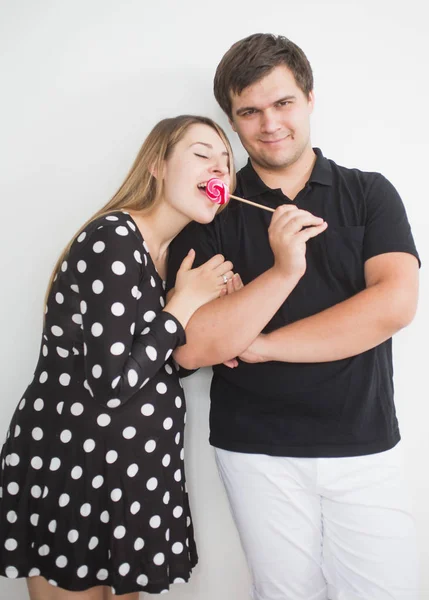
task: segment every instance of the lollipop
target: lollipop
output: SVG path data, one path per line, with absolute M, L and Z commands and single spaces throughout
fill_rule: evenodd
M 205 191 L 208 198 L 214 203 L 221 205 L 227 204 L 230 198 L 232 198 L 241 202 L 255 206 L 274 213 L 274 209 L 265 206 L 239 197 L 230 194 L 227 184 L 218 178 L 211 178 L 206 185 Z

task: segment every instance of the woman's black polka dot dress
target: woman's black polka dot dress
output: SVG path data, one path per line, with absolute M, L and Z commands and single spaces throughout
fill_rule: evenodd
M 83 590 L 98 585 L 111 585 L 116 595 L 138 591 L 159 593 L 168 589 L 170 583 L 188 580 L 197 557 L 186 489 L 183 458 L 183 438 L 185 418 L 184 396 L 171 355 L 174 348 L 185 341 L 184 329 L 173 316 L 162 310 L 165 303 L 164 284 L 157 272 L 136 224 L 127 213 L 116 212 L 92 222 L 75 240 L 50 292 L 39 361 L 34 376 L 14 414 L 2 453 L 0 488 L 0 573 L 10 578 L 42 575 L 53 584 L 69 590 Z

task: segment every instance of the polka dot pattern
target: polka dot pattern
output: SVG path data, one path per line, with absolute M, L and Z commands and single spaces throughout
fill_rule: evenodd
M 171 355 L 173 349 L 185 340 L 183 329 L 172 315 L 162 310 L 166 291 L 136 225 L 129 215 L 117 212 L 100 218 L 89 224 L 77 237 L 59 271 L 48 299 L 48 308 L 39 364 L 32 383 L 21 400 L 2 453 L 0 507 L 3 572 L 10 578 L 44 575 L 53 585 L 83 590 L 101 584 L 111 586 L 119 595 L 148 588 L 155 593 L 165 593 L 173 579 L 187 581 L 197 558 L 184 483 L 182 435 L 185 419 L 183 394 Z M 33 540 L 32 564 L 27 564 L 26 539 Z

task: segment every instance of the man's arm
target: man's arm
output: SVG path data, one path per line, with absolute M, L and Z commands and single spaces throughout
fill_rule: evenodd
M 315 315 L 295 322 L 266 335 L 259 336 L 246 352 L 239 357 L 246 362 L 278 361 L 293 362 L 323 362 L 344 359 L 366 351 L 382 343 L 411 322 L 416 312 L 418 293 L 418 261 L 412 254 L 393 252 L 373 257 L 365 262 L 366 289 L 352 297 Z
M 221 363 L 243 352 L 261 331 L 286 299 L 304 273 L 306 267 L 305 254 L 307 241 L 323 232 L 327 225 L 323 220 L 293 206 L 283 205 L 275 211 L 268 231 L 270 244 L 274 254 L 274 266 L 237 292 L 204 305 L 192 316 L 186 328 L 186 344 L 175 350 L 174 357 L 178 364 L 186 369 L 191 369 Z

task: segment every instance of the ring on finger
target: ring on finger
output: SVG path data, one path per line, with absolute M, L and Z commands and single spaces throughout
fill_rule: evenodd
M 223 277 L 223 283 L 226 284 L 227 284 L 228 280 L 227 276 L 225 274 L 221 276 Z

